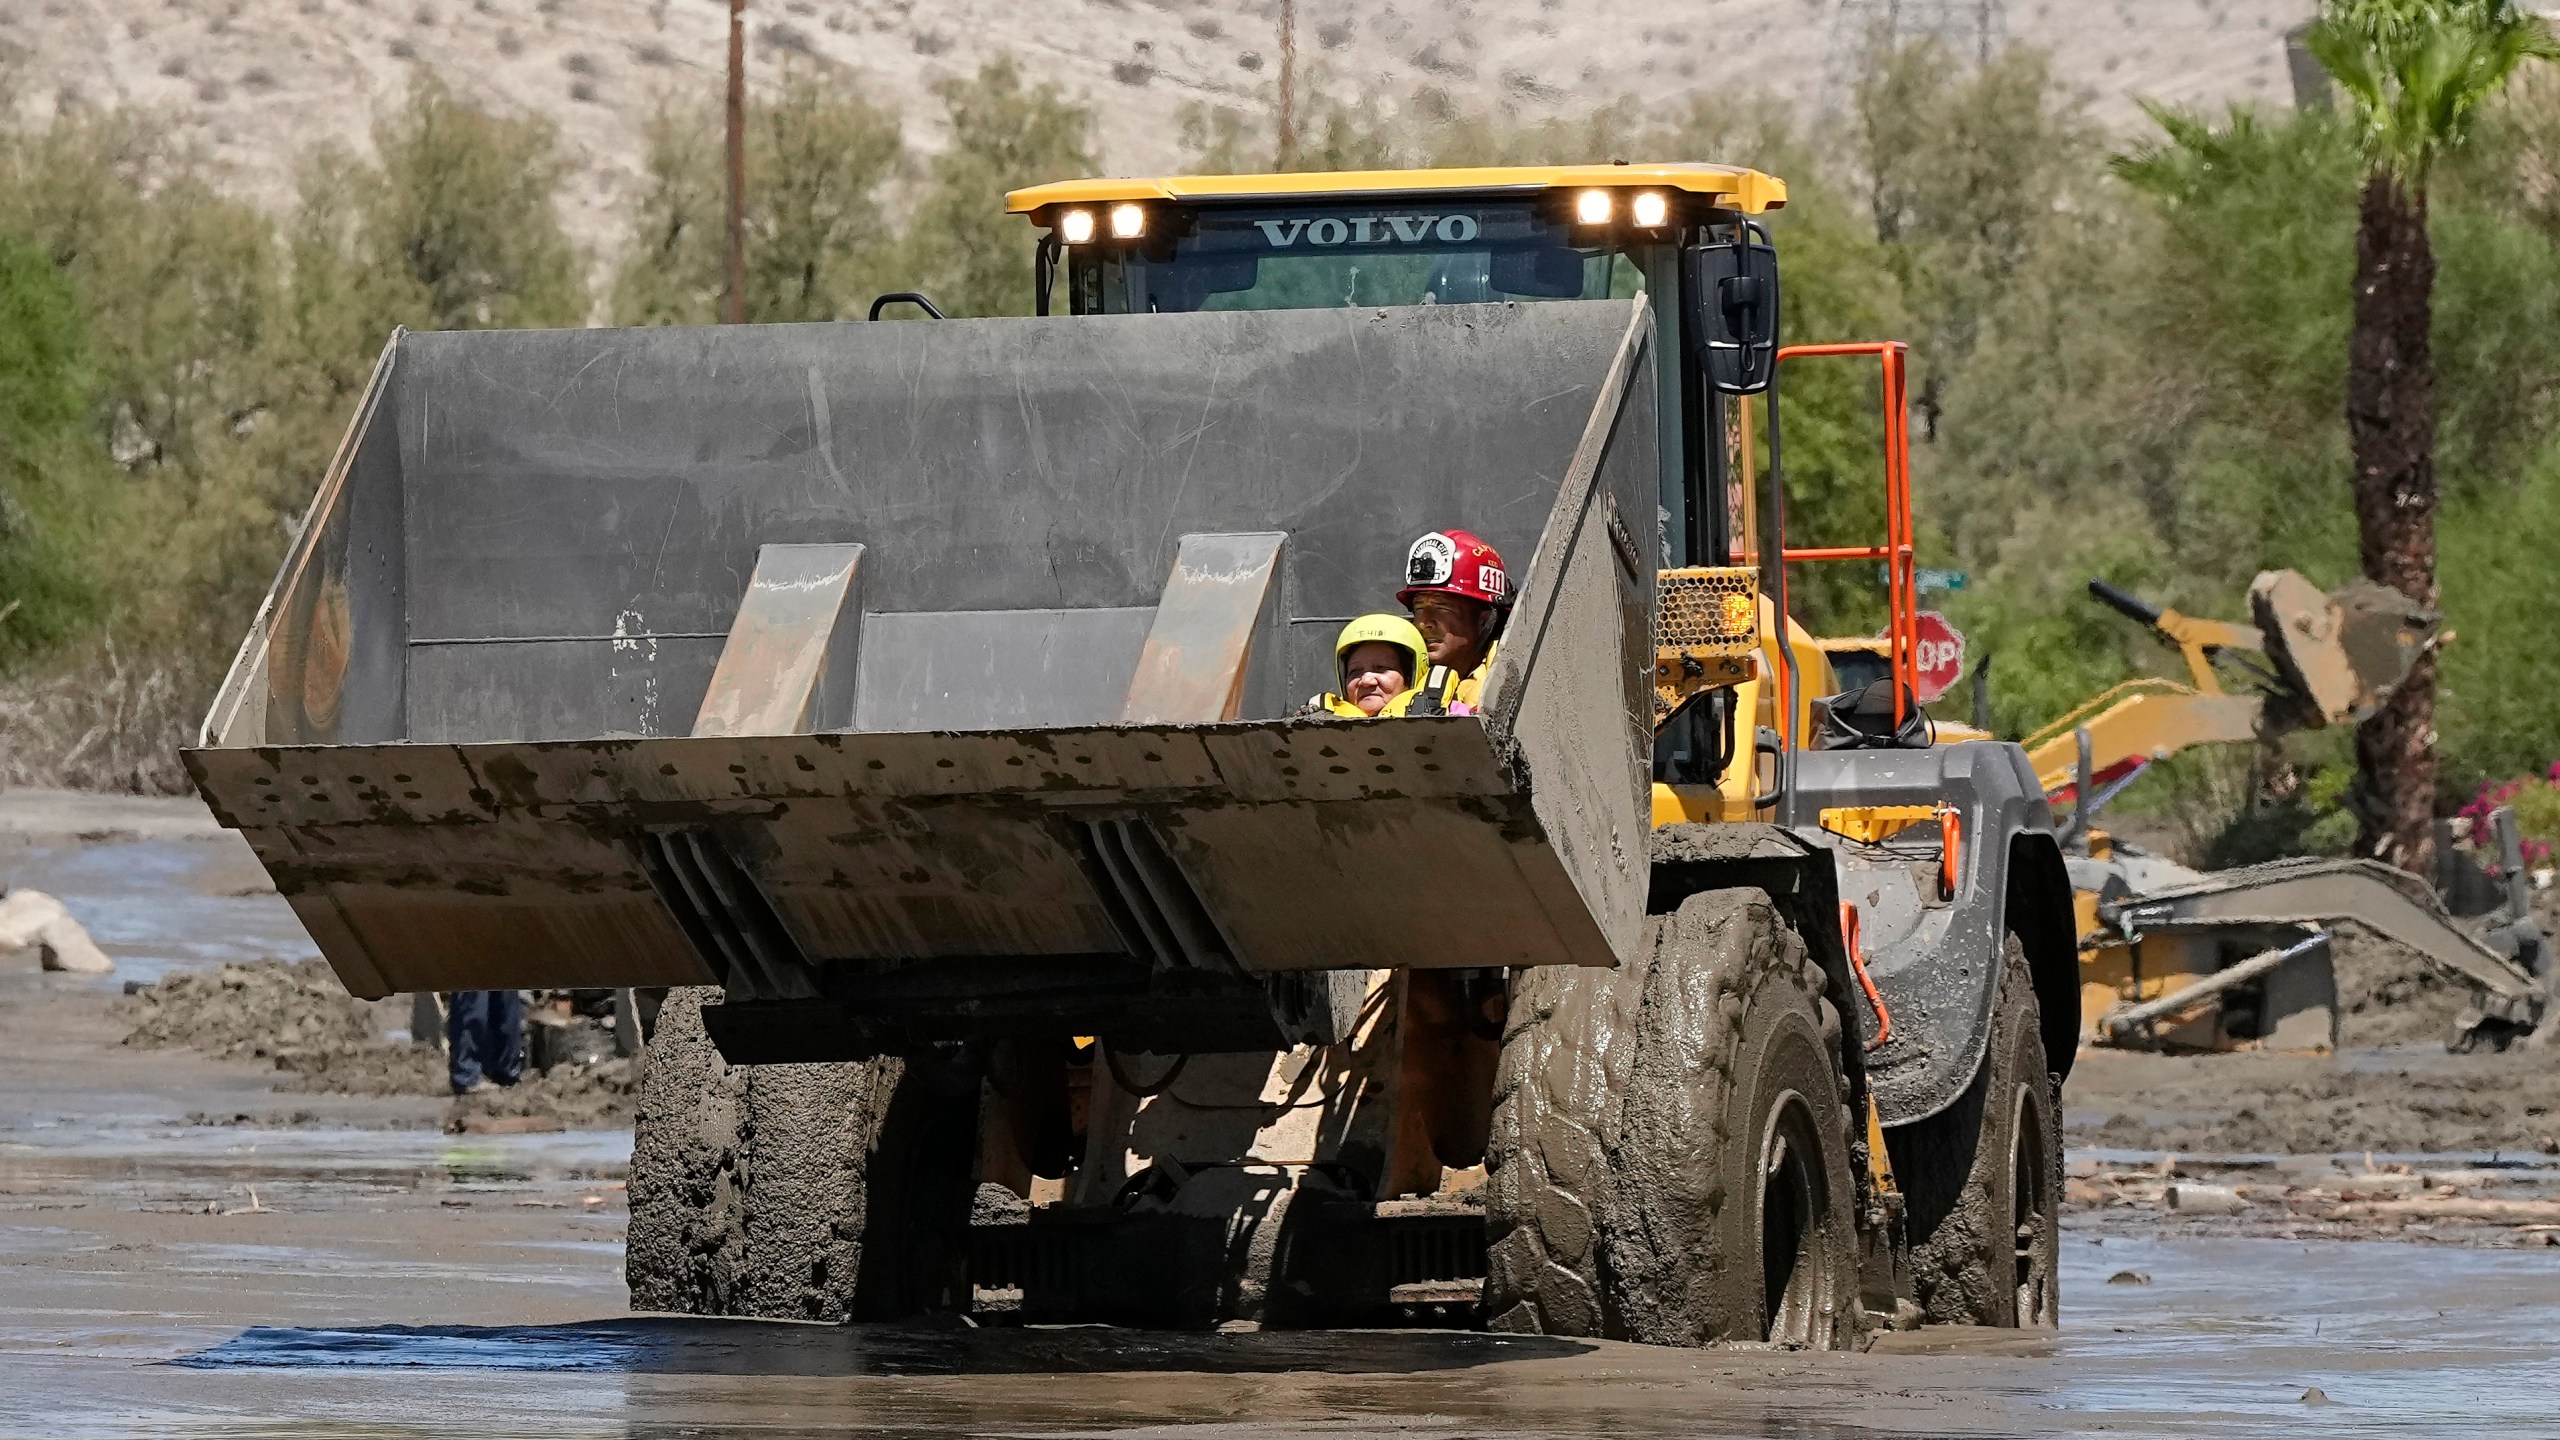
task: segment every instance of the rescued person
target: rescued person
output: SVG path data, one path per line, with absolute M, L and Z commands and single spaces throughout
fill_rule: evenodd
M 1394 614 L 1376 613 L 1354 618 L 1339 632 L 1335 649 L 1337 689 L 1311 698 L 1302 712 L 1364 719 L 1378 716 L 1414 687 L 1428 661 L 1423 636 L 1411 622 Z

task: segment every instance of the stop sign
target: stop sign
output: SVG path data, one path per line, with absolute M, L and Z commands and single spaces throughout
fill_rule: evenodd
M 1964 665 L 1964 637 L 1940 613 L 1922 610 L 1917 616 L 1917 641 L 1915 655 L 1919 699 L 1924 703 L 1935 701 L 1953 687 L 1962 676 Z

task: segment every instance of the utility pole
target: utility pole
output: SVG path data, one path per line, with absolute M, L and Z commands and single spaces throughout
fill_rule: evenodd
M 726 127 L 726 245 L 725 249 L 726 323 L 744 324 L 746 316 L 743 252 L 744 238 L 745 18 L 746 0 L 730 0 L 727 60 Z
M 1294 30 L 1294 0 L 1279 0 L 1280 17 L 1278 91 L 1278 133 L 1276 149 L 1276 167 L 1284 171 L 1293 167 L 1296 161 L 1297 139 L 1294 94 L 1294 73 L 1296 53 Z

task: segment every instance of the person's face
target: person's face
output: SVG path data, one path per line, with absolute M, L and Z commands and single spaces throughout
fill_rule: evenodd
M 1397 647 L 1383 642 L 1367 642 L 1352 648 L 1344 658 L 1344 696 L 1369 716 L 1375 716 L 1396 696 L 1409 687 L 1402 668 L 1409 662 L 1404 652 Z
M 1431 662 L 1464 671 L 1481 659 L 1481 636 L 1488 607 L 1474 600 L 1428 591 L 1415 597 L 1412 605 L 1413 619 L 1424 638 Z

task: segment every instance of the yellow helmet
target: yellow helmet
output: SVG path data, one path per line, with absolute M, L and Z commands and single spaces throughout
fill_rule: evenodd
M 1337 689 L 1344 683 L 1343 666 L 1349 651 L 1363 644 L 1382 643 L 1397 647 L 1406 655 L 1405 676 L 1408 688 L 1419 679 L 1428 663 L 1426 645 L 1417 627 L 1404 616 L 1386 613 L 1373 613 L 1353 618 L 1339 633 L 1336 646 L 1336 673 Z

